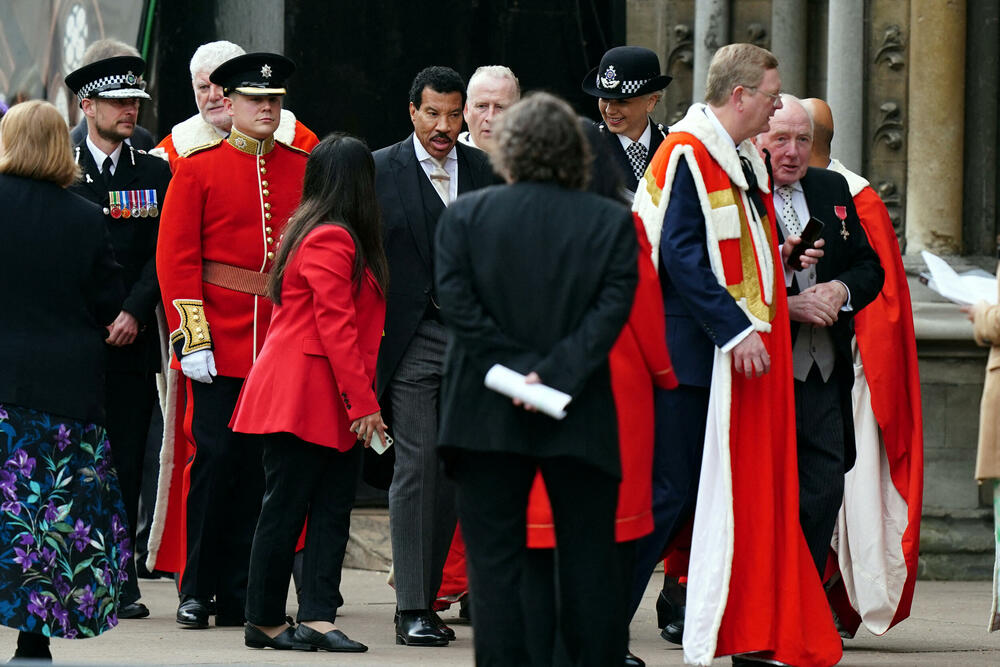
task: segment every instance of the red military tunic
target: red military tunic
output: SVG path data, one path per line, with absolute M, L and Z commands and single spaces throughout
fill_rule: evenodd
M 178 369 L 177 357 L 202 349 L 213 349 L 217 371 L 222 376 L 245 378 L 264 340 L 271 314 L 271 303 L 267 298 L 203 282 L 203 262 L 213 261 L 259 273 L 270 270 L 280 233 L 299 201 L 307 153 L 269 139 L 261 143 L 234 130 L 228 139 L 209 146 L 176 163 L 174 176 L 164 202 L 157 253 L 158 275 L 174 352 L 173 367 Z

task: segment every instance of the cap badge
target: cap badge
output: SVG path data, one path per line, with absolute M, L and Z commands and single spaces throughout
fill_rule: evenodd
M 134 75 L 132 71 L 128 71 L 125 77 L 125 82 L 130 85 L 134 85 L 137 79 L 135 75 Z
M 603 76 L 600 77 L 600 82 L 604 89 L 614 89 L 619 85 L 620 81 L 617 80 L 617 74 L 614 66 L 608 66 L 608 67 Z
M 268 64 L 264 64 L 261 69 L 261 76 L 266 79 L 269 79 L 272 75 L 272 69 Z

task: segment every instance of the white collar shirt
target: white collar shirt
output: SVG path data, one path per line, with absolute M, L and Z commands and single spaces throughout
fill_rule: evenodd
M 448 154 L 445 158 L 443 167 L 449 176 L 449 195 L 450 201 L 454 201 L 458 195 L 458 166 L 457 149 L 454 145 Z M 428 153 L 414 133 L 412 139 L 417 159 L 429 180 L 431 179 L 431 175 L 438 163 L 436 159 Z
M 112 159 L 111 173 L 114 174 L 117 168 L 118 161 L 119 161 L 124 143 L 120 143 L 110 155 L 105 154 L 91 139 L 89 134 L 86 139 L 86 144 L 96 164 L 99 172 L 102 169 L 104 161 L 108 156 Z

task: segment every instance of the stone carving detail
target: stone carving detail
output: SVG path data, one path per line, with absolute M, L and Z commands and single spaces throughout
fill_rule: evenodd
M 763 24 L 754 21 L 747 26 L 747 33 L 748 41 L 753 44 L 763 48 L 769 48 L 769 43 L 767 30 Z
M 878 195 L 882 200 L 886 207 L 895 232 L 900 241 L 901 245 L 904 243 L 904 232 L 902 216 L 902 211 L 903 203 L 902 198 L 895 183 L 890 180 L 886 180 L 879 183 L 876 188 Z
M 679 24 L 674 26 L 673 30 L 675 41 L 675 45 L 670 51 L 667 56 L 666 70 L 668 73 L 673 71 L 673 67 L 675 63 L 681 63 L 689 68 L 693 68 L 693 30 L 691 26 L 684 24 Z
M 873 143 L 877 144 L 880 141 L 884 141 L 891 150 L 897 151 L 903 146 L 904 128 L 901 118 L 902 114 L 899 104 L 893 101 L 886 101 L 879 106 L 879 121 L 873 137 Z
M 875 65 L 885 62 L 891 70 L 900 70 L 905 65 L 905 47 L 901 28 L 897 25 L 889 25 L 883 33 L 882 39 L 879 47 L 875 54 L 874 61 Z

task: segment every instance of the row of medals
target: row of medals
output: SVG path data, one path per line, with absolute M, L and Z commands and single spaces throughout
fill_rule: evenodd
M 158 201 L 156 189 L 147 190 L 117 191 L 109 191 L 109 206 L 104 208 L 104 213 L 116 219 L 121 218 L 141 218 L 158 216 Z

